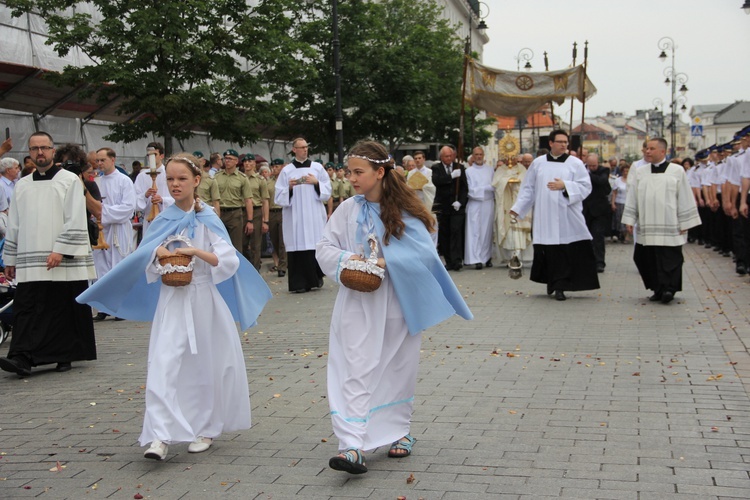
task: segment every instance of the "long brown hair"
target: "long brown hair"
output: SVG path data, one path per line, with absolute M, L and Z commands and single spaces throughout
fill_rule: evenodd
M 170 162 L 176 162 L 185 165 L 194 177 L 202 177 L 202 170 L 198 167 L 199 161 L 196 157 L 188 153 L 182 152 L 171 156 L 165 163 L 165 172 L 167 167 Z M 202 211 L 201 201 L 197 193 L 197 185 L 194 191 L 194 209 L 196 213 Z
M 375 141 L 358 141 L 349 152 L 349 156 L 356 156 L 367 161 L 376 172 L 379 168 L 385 168 L 385 174 L 382 180 L 382 192 L 380 202 L 380 217 L 385 227 L 385 232 L 382 244 L 387 245 L 391 236 L 401 237 L 405 229 L 405 224 L 402 218 L 402 210 L 421 221 L 429 232 L 434 232 L 434 218 L 411 188 L 407 186 L 405 177 L 394 169 L 394 161 L 383 144 Z

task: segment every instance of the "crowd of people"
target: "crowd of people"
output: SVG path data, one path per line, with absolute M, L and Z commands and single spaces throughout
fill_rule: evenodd
M 516 270 L 531 265 L 530 280 L 543 284 L 555 300 L 566 301 L 565 292 L 597 289 L 606 265 L 606 238 L 634 243 L 634 262 L 653 301 L 669 304 L 682 287 L 682 245 L 693 241 L 734 259 L 738 275 L 750 273 L 750 222 L 748 210 L 750 183 L 750 125 L 737 132 L 734 141 L 698 152 L 695 159 L 667 159 L 667 142 L 659 137 L 643 141 L 643 158 L 631 165 L 613 158 L 605 165 L 595 153 L 571 150 L 566 131 L 551 131 L 547 149 L 488 164 L 482 147 L 475 147 L 466 166 L 450 144 L 440 148 L 438 161 L 427 167 L 425 153 L 418 150 L 397 165 L 385 146 L 373 141 L 358 142 L 349 152 L 345 166 L 309 159 L 309 143 L 302 137 L 292 140 L 291 160 L 257 164 L 255 155 L 230 149 L 210 155 L 179 153 L 166 159 L 162 143 L 148 143 L 145 164 L 134 162 L 132 175 L 119 169 L 115 151 L 107 146 L 88 153 L 73 144 L 57 146 L 49 133 L 35 132 L 28 141 L 30 173 L 25 176 L 16 161 L 5 157 L 0 163 L 0 227 L 4 236 L 3 262 L 5 277 L 16 282 L 13 335 L 7 356 L 0 358 L 0 369 L 27 377 L 37 365 L 55 364 L 57 372 L 71 371 L 72 362 L 97 359 L 93 322 L 108 318 L 152 321 L 145 417 L 140 441 L 148 458 L 164 460 L 170 443 L 189 442 L 188 452 L 205 452 L 223 432 L 250 427 L 249 391 L 235 321 L 245 330 L 253 325 L 272 294 L 259 272 L 264 254 L 273 257 L 268 271 L 287 278 L 289 292 L 300 293 L 323 287 L 325 276 L 341 284 L 344 269 L 364 269 L 381 277 L 380 287 L 366 294 L 344 283 L 339 289 L 331 320 L 328 387 L 333 425 L 341 453 L 331 458 L 330 467 L 355 474 L 366 472 L 365 451 L 391 442 L 388 457 L 408 457 L 416 440 L 410 433 L 421 332 L 455 314 L 469 320 L 473 316 L 447 273 L 503 265 Z M 159 278 L 176 271 L 193 273 L 188 287 L 160 285 Z M 192 258 L 188 267 L 161 261 L 176 255 Z M 13 147 L 9 139 L 0 148 L 3 154 Z

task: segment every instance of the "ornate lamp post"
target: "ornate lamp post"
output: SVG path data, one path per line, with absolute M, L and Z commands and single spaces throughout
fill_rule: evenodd
M 667 58 L 666 50 L 671 51 L 671 66 L 665 68 L 664 74 L 666 77 L 664 84 L 671 85 L 671 96 L 670 111 L 671 115 L 670 132 L 670 157 L 674 157 L 676 149 L 675 146 L 676 135 L 677 97 L 677 85 L 680 84 L 679 92 L 683 96 L 688 90 L 685 84 L 688 80 L 688 76 L 684 73 L 678 73 L 675 68 L 675 51 L 676 47 L 673 39 L 669 37 L 663 37 L 658 41 L 657 46 L 661 51 L 659 58 L 664 62 Z
M 660 137 L 664 137 L 664 118 L 663 111 L 664 103 L 661 98 L 656 98 L 651 102 L 654 106 L 654 111 L 659 111 L 660 115 L 659 121 L 660 123 Z
M 750 0 L 747 0 L 743 3 L 745 4 L 741 7 L 747 15 L 750 15 Z
M 514 57 L 517 63 L 517 70 L 520 71 L 521 61 L 525 61 L 524 69 L 528 71 L 532 70 L 532 66 L 530 63 L 534 56 L 534 52 L 529 48 L 522 48 L 518 53 L 516 57 Z

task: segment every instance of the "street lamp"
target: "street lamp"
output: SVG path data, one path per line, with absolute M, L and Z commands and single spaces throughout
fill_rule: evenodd
M 664 103 L 662 99 L 657 97 L 651 102 L 654 106 L 654 111 L 659 111 L 660 133 L 660 137 L 664 138 L 664 118 L 663 111 Z
M 525 61 L 524 69 L 528 71 L 532 69 L 530 62 L 534 56 L 534 52 L 529 48 L 522 48 L 514 59 L 517 61 L 517 70 L 520 71 L 520 67 L 521 61 Z
M 674 158 L 676 149 L 675 147 L 676 133 L 676 120 L 678 101 L 677 90 L 677 85 L 680 84 L 679 91 L 683 98 L 688 89 L 685 84 L 688 80 L 688 76 L 684 73 L 678 73 L 675 68 L 675 54 L 676 46 L 674 40 L 670 37 L 663 37 L 657 42 L 657 46 L 661 51 L 658 57 L 665 62 L 667 58 L 667 51 L 671 52 L 671 65 L 664 69 L 664 74 L 666 77 L 664 84 L 671 85 L 670 104 L 671 121 L 670 126 L 670 157 Z
M 750 0 L 747 0 L 743 3 L 745 4 L 741 7 L 747 15 L 750 15 Z

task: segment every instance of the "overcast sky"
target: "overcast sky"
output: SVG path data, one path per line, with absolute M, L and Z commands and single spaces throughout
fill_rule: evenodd
M 510 2 L 504 0 L 482 0 L 490 11 L 485 20 L 490 41 L 484 48 L 484 63 L 491 67 L 515 70 L 517 53 L 525 47 L 533 50 L 532 71 L 544 71 L 543 52 L 547 50 L 551 70 L 568 67 L 572 59 L 572 45 L 575 40 L 579 45 L 577 65 L 582 62 L 584 41 L 589 41 L 589 76 L 599 92 L 586 103 L 586 116 L 596 116 L 613 110 L 632 114 L 637 109 L 653 108 L 653 99 L 660 98 L 665 102 L 664 112 L 668 114 L 671 88 L 664 84 L 664 68 L 670 65 L 671 58 L 664 62 L 659 59 L 658 40 L 665 36 L 671 37 L 677 45 L 675 63 L 676 71 L 688 74 L 687 106 L 730 103 L 739 100 L 750 100 L 750 17 L 741 10 L 744 0 L 524 0 Z M 576 100 L 574 123 L 580 121 L 581 105 Z M 565 104 L 563 118 L 567 121 L 569 117 L 569 104 Z

